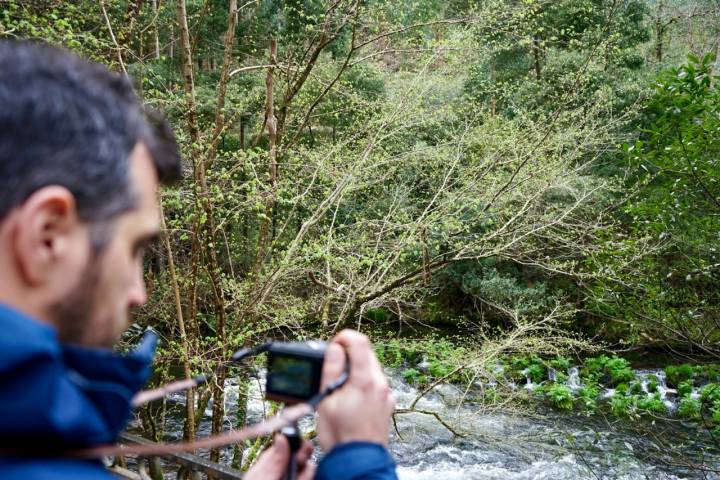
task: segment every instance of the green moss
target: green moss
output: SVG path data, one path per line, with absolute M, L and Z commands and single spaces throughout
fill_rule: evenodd
M 622 383 L 616 386 L 616 394 L 625 395 L 628 393 L 629 389 L 628 385 L 626 383 Z

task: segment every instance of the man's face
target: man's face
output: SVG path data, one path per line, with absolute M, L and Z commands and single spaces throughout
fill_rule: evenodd
M 137 207 L 114 218 L 108 225 L 89 228 L 100 228 L 100 234 L 105 236 L 104 247 L 96 254 L 91 254 L 80 279 L 65 296 L 53 306 L 54 323 L 58 326 L 61 341 L 95 347 L 111 347 L 119 338 L 129 324 L 130 309 L 146 303 L 146 292 L 143 277 L 142 262 L 145 249 L 159 234 L 159 209 L 157 203 L 158 180 L 151 156 L 143 144 L 138 144 L 130 155 L 130 174 L 132 187 L 136 197 Z

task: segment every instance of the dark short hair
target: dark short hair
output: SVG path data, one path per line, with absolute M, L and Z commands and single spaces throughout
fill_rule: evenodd
M 0 221 L 15 207 L 21 204 L 37 190 L 50 185 L 64 186 L 74 194 L 79 217 L 86 222 L 105 221 L 136 206 L 129 175 L 129 158 L 132 150 L 139 142 L 145 144 L 151 153 L 160 181 L 167 184 L 180 178 L 181 162 L 176 141 L 165 118 L 158 112 L 144 109 L 138 99 L 127 76 L 113 73 L 101 64 L 84 60 L 64 49 L 32 41 L 0 40 Z

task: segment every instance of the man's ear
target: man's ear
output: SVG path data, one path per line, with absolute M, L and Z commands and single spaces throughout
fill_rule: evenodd
M 37 190 L 19 207 L 16 217 L 15 233 L 12 246 L 23 278 L 28 284 L 37 285 L 44 283 L 53 272 L 53 268 L 62 263 L 72 248 L 73 239 L 81 225 L 76 209 L 75 197 L 68 189 L 60 186 L 49 186 Z

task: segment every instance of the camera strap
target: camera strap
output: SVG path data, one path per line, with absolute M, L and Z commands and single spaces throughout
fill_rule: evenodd
M 126 456 L 161 456 L 180 453 L 192 453 L 199 449 L 211 449 L 242 442 L 246 440 L 274 433 L 295 424 L 301 419 L 314 413 L 320 403 L 327 397 L 343 386 L 349 378 L 350 362 L 346 354 L 346 367 L 340 377 L 305 402 L 283 408 L 274 416 L 258 423 L 241 429 L 233 429 L 219 434 L 188 442 L 157 443 L 150 445 L 103 445 L 89 448 L 50 452 L 18 450 L 1 448 L 0 454 L 37 457 L 57 456 L 89 459 L 107 457 Z M 175 381 L 156 388 L 139 392 L 132 400 L 133 407 L 161 398 L 169 394 L 193 388 L 208 381 L 208 376 L 201 375 L 192 378 Z M 256 347 L 238 350 L 230 359 L 234 364 L 246 358 L 267 351 L 272 344 L 268 343 Z
M 274 416 L 256 424 L 242 429 L 230 430 L 220 434 L 188 442 L 160 443 L 149 445 L 109 445 L 69 451 L 64 455 L 76 458 L 94 458 L 124 456 L 161 456 L 180 453 L 192 453 L 199 449 L 211 449 L 242 442 L 249 439 L 271 434 L 295 423 L 302 418 L 313 413 L 316 409 L 307 402 L 284 408 Z
M 143 456 L 160 456 L 181 453 L 190 453 L 200 449 L 210 449 L 237 443 L 250 439 L 280 431 L 284 428 L 295 424 L 302 418 L 314 413 L 320 403 L 327 397 L 343 386 L 349 378 L 349 360 L 346 356 L 346 368 L 340 377 L 306 402 L 283 408 L 274 416 L 256 424 L 242 429 L 228 431 L 220 434 L 189 442 L 161 443 L 150 445 L 109 445 L 71 451 L 67 452 L 68 456 L 79 458 L 92 458 L 111 457 L 128 455 Z M 187 380 L 172 383 L 189 382 Z

